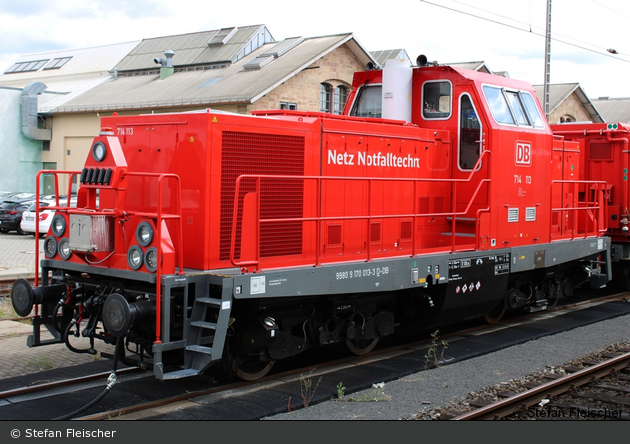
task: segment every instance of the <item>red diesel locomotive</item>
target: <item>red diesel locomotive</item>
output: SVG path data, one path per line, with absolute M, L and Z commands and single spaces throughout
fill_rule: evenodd
M 578 144 L 580 148 L 579 164 L 580 178 L 584 180 L 606 180 L 605 201 L 607 208 L 607 234 L 612 240 L 613 275 L 625 290 L 630 290 L 630 244 L 628 236 L 629 232 L 630 214 L 628 208 L 630 201 L 630 194 L 628 181 L 630 164 L 630 125 L 618 123 L 571 123 L 550 126 L 554 133 Z M 589 187 L 582 187 L 581 193 L 593 193 L 593 189 Z
M 355 354 L 367 354 L 380 339 L 399 329 L 423 329 L 449 322 L 484 316 L 495 322 L 506 309 L 542 310 L 579 285 L 604 286 L 612 277 L 611 240 L 608 234 L 611 186 L 601 174 L 584 175 L 579 141 L 553 136 L 530 84 L 511 79 L 447 66 L 409 66 L 398 60 L 389 60 L 384 68 L 356 73 L 344 115 L 288 111 L 267 111 L 248 116 L 208 110 L 182 113 L 102 117 L 102 133 L 95 139 L 82 172 L 45 171 L 41 174 L 80 174 L 76 208 L 58 207 L 44 244 L 45 256 L 41 261 L 41 285 L 33 287 L 23 278 L 15 282 L 11 296 L 16 313 L 26 317 L 37 306 L 29 347 L 66 341 L 74 333 L 111 343 L 126 343 L 126 352 L 151 365 L 160 380 L 196 375 L 219 361 L 240 378 L 253 380 L 264 376 L 276 361 L 317 346 L 340 342 Z M 39 338 L 42 325 L 53 334 L 53 341 Z

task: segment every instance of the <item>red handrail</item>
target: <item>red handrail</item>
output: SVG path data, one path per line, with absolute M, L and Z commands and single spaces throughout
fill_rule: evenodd
M 163 221 L 169 219 L 175 219 L 178 223 L 178 228 L 177 232 L 178 246 L 175 250 L 177 255 L 178 265 L 178 275 L 183 274 L 183 227 L 181 221 L 182 217 L 181 196 L 181 183 L 178 175 L 170 173 L 127 173 L 128 176 L 156 177 L 158 184 L 158 201 L 156 213 L 146 212 L 128 212 L 129 215 L 141 215 L 147 217 L 157 217 L 156 235 L 158 240 L 157 253 L 156 286 L 156 337 L 154 343 L 158 344 L 162 343 L 161 336 L 161 302 L 162 255 L 162 244 L 161 240 L 162 226 Z M 176 214 L 163 214 L 162 200 L 163 194 L 163 186 L 165 179 L 173 179 L 177 182 L 176 193 Z
M 156 219 L 156 234 L 158 241 L 157 249 L 156 290 L 156 342 L 161 343 L 161 293 L 162 263 L 161 258 L 163 253 L 161 240 L 162 230 L 162 222 L 166 220 L 177 220 L 176 246 L 175 251 L 177 259 L 178 275 L 184 274 L 183 267 L 183 235 L 182 212 L 181 183 L 179 176 L 171 173 L 141 173 L 127 172 L 126 176 L 153 177 L 157 179 L 158 191 L 158 200 L 156 212 L 138 212 L 128 211 L 123 214 L 127 216 L 137 216 Z M 84 212 L 77 208 L 72 210 L 69 205 L 74 175 L 80 175 L 81 171 L 65 170 L 40 170 L 36 176 L 36 214 L 39 215 L 40 208 L 39 203 L 40 198 L 39 187 L 39 181 L 42 174 L 50 174 L 54 176 L 54 182 L 56 205 L 47 207 L 52 210 L 63 210 L 71 214 L 83 214 Z M 171 179 L 176 180 L 176 214 L 164 214 L 162 202 L 165 182 Z M 59 193 L 58 178 L 59 174 L 69 174 L 68 197 L 67 206 L 59 206 Z M 39 223 L 36 223 L 35 274 L 35 285 L 39 285 Z M 90 211 L 89 215 L 110 215 L 119 213 L 118 208 L 106 211 Z M 112 187 L 116 192 L 121 191 Z M 105 188 L 95 186 L 93 188 Z
M 607 206 L 601 202 L 603 195 L 608 183 L 604 181 L 575 180 L 553 180 L 551 186 L 551 195 L 553 200 L 554 184 L 564 184 L 571 185 L 573 189 L 573 197 L 572 202 L 564 207 L 551 208 L 552 213 L 557 212 L 561 213 L 568 212 L 573 214 L 572 229 L 569 237 L 563 233 L 560 238 L 563 239 L 574 239 L 577 237 L 587 237 L 589 234 L 596 235 L 606 232 L 607 228 Z M 578 193 L 576 189 L 577 185 L 589 185 L 594 186 L 595 196 L 595 200 L 592 202 L 588 200 L 579 201 Z M 585 212 L 587 216 L 591 213 L 590 220 L 595 223 L 594 230 L 589 230 L 587 226 L 582 233 L 579 229 L 578 222 L 580 212 Z M 600 217 L 593 217 L 592 213 L 593 209 L 597 211 Z
M 483 185 L 492 183 L 490 179 L 481 179 L 471 197 L 464 211 L 455 211 L 457 183 L 469 183 L 477 172 L 484 156 L 489 156 L 492 152 L 484 151 L 466 179 L 410 178 L 358 177 L 334 176 L 267 175 L 243 174 L 237 178 L 235 187 L 230 250 L 230 261 L 236 267 L 259 266 L 259 247 L 256 248 L 256 257 L 252 260 L 236 260 L 236 236 L 238 224 L 238 212 L 241 190 L 241 183 L 246 179 L 255 180 L 258 203 L 257 208 L 257 231 L 260 231 L 260 224 L 274 222 L 315 222 L 317 245 L 313 266 L 320 266 L 320 239 L 322 222 L 333 220 L 366 220 L 368 225 L 368 237 L 370 232 L 369 227 L 372 219 L 411 218 L 415 221 L 419 217 L 453 217 L 454 222 L 457 216 L 467 215 Z M 262 179 L 299 180 L 316 182 L 316 190 L 318 194 L 315 201 L 319 203 L 319 192 L 322 186 L 322 182 L 328 180 L 353 181 L 363 181 L 368 183 L 368 208 L 367 215 L 353 216 L 321 216 L 321 205 L 317 205 L 317 215 L 312 217 L 260 219 L 260 192 Z M 445 213 L 418 213 L 415 200 L 412 214 L 398 214 L 376 215 L 371 214 L 371 194 L 374 182 L 406 182 L 414 184 L 414 195 L 416 195 L 417 187 L 420 182 L 441 183 L 450 183 L 455 185 L 451 205 L 453 211 Z M 367 260 L 371 261 L 371 242 L 367 241 Z M 453 229 L 451 251 L 456 251 L 455 238 L 455 231 Z M 478 249 L 479 239 L 478 226 L 477 225 L 475 244 Z M 415 242 L 412 242 L 412 257 L 416 254 Z M 477 210 L 478 214 L 489 210 L 489 208 Z M 415 223 L 413 223 L 413 238 L 415 238 Z
M 55 198 L 56 205 L 47 207 L 47 209 L 55 210 L 62 209 L 66 209 L 70 207 L 70 199 L 72 194 L 73 176 L 76 175 L 80 175 L 81 171 L 69 170 L 40 170 L 36 175 L 36 204 L 35 213 L 36 213 L 35 230 L 35 285 L 39 287 L 39 234 L 39 216 L 40 208 L 39 204 L 40 200 L 40 178 L 42 174 L 52 174 L 54 178 Z M 69 174 L 67 199 L 65 207 L 59 207 L 59 182 L 58 178 L 59 174 Z M 38 307 L 37 305 L 35 314 L 37 315 Z

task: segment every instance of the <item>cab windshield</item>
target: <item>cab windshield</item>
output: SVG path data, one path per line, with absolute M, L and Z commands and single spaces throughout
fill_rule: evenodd
M 522 91 L 515 91 L 488 85 L 484 85 L 483 90 L 494 120 L 499 124 L 519 126 L 527 126 L 537 128 L 544 128 L 544 123 L 532 96 L 528 92 Z
M 376 118 L 380 118 L 382 115 L 382 85 L 368 85 L 366 86 L 362 86 L 357 93 L 353 106 L 350 113 L 351 116 Z

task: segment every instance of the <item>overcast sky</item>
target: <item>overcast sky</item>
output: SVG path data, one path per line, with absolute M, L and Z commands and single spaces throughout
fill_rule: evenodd
M 388 2 L 369 0 L 345 0 L 322 2 L 301 2 L 294 0 L 239 0 L 229 1 L 203 0 L 0 0 L 0 69 L 3 73 L 19 56 L 61 49 L 82 48 L 128 42 L 146 38 L 213 30 L 227 27 L 265 24 L 276 40 L 298 36 L 309 37 L 351 32 L 366 50 L 405 49 L 413 61 L 420 53 L 440 63 L 482 61 L 493 71 L 507 71 L 511 77 L 539 84 L 544 82 L 545 54 L 546 0 L 392 0 Z M 630 97 L 630 2 L 619 0 L 552 0 L 551 83 L 579 83 L 589 97 Z M 618 54 L 611 54 L 608 49 L 616 50 Z

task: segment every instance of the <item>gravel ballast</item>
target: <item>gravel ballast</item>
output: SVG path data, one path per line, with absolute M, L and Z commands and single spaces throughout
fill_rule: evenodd
M 464 398 L 472 392 L 481 392 L 487 387 L 513 380 L 524 380 L 529 374 L 565 364 L 579 358 L 602 350 L 611 345 L 630 342 L 630 314 L 557 334 L 544 337 L 486 355 L 424 371 L 381 385 L 381 381 L 373 381 L 376 387 L 304 408 L 264 418 L 266 420 L 399 420 L 425 418 L 428 411 L 443 408 Z

